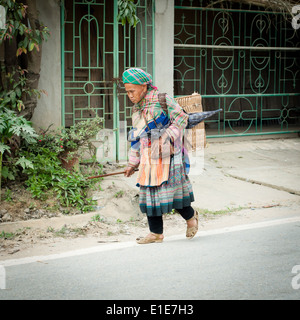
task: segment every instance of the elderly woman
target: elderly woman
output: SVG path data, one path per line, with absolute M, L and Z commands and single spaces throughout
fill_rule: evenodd
M 147 236 L 137 239 L 137 243 L 144 244 L 163 241 L 163 221 L 162 214 L 171 212 L 173 208 L 187 221 L 186 237 L 190 239 L 194 237 L 198 230 L 198 212 L 191 207 L 194 197 L 192 187 L 186 172 L 183 150 L 183 131 L 187 124 L 188 116 L 174 99 L 167 95 L 165 99 L 167 110 L 162 108 L 162 102 L 157 88 L 153 86 L 151 75 L 138 68 L 130 68 L 124 72 L 122 77 L 128 97 L 133 104 L 132 116 L 133 134 L 128 165 L 125 171 L 125 176 L 129 177 L 134 173 L 136 168 L 140 167 L 136 185 L 140 187 L 140 196 L 139 203 L 141 212 L 147 215 L 150 232 Z

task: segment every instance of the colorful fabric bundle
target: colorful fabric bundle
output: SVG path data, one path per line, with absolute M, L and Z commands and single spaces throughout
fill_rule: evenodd
M 158 96 L 159 92 L 148 88 L 148 92 L 142 101 L 135 105 L 135 109 L 132 115 L 132 125 L 135 130 L 133 134 L 134 137 L 139 136 L 148 131 L 147 125 L 145 123 L 145 117 L 150 128 L 151 129 L 155 128 L 157 124 L 167 125 L 170 116 L 171 123 L 166 130 L 167 133 L 175 147 L 174 153 L 181 153 L 182 149 L 182 138 L 183 130 L 187 124 L 188 115 L 182 111 L 182 108 L 177 104 L 175 100 L 168 95 L 166 97 L 168 108 L 169 117 L 165 114 L 160 105 Z M 148 139 L 143 137 L 140 141 L 131 143 L 131 147 L 129 155 L 129 164 L 134 167 L 140 164 L 140 168 L 137 182 L 138 186 L 159 186 L 168 180 L 170 159 L 162 159 L 156 160 L 149 157 L 147 143 L 148 145 Z

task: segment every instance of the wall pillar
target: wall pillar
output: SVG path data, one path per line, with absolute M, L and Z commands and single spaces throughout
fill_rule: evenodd
M 155 78 L 154 85 L 157 86 L 160 92 L 165 92 L 172 96 L 174 91 L 173 88 L 173 82 L 174 74 L 173 76 L 174 50 L 174 0 L 156 0 L 155 3 Z
M 42 49 L 42 56 L 40 77 L 39 84 L 39 88 L 47 91 L 48 95 L 42 94 L 40 99 L 38 99 L 38 103 L 31 120 L 35 128 L 41 128 L 45 129 L 52 124 L 51 130 L 61 126 L 61 45 L 60 41 L 61 37 L 60 30 L 60 2 L 56 0 L 48 0 L 46 1 L 37 1 L 37 8 L 39 12 L 39 21 L 49 28 L 51 35 L 47 42 L 43 42 Z

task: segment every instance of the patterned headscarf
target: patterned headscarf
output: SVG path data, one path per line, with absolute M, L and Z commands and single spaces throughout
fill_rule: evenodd
M 127 83 L 133 84 L 142 85 L 146 84 L 151 86 L 152 88 L 157 90 L 157 87 L 153 86 L 152 83 L 152 76 L 148 73 L 141 69 L 137 68 L 131 68 L 123 72 L 123 74 L 122 79 L 124 84 Z

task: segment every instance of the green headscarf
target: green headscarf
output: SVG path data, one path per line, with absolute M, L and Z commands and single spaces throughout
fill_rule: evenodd
M 153 86 L 152 83 L 152 76 L 148 73 L 141 69 L 137 68 L 131 68 L 123 72 L 122 79 L 124 84 L 127 83 L 133 84 L 142 85 L 146 84 L 157 90 L 157 87 Z

